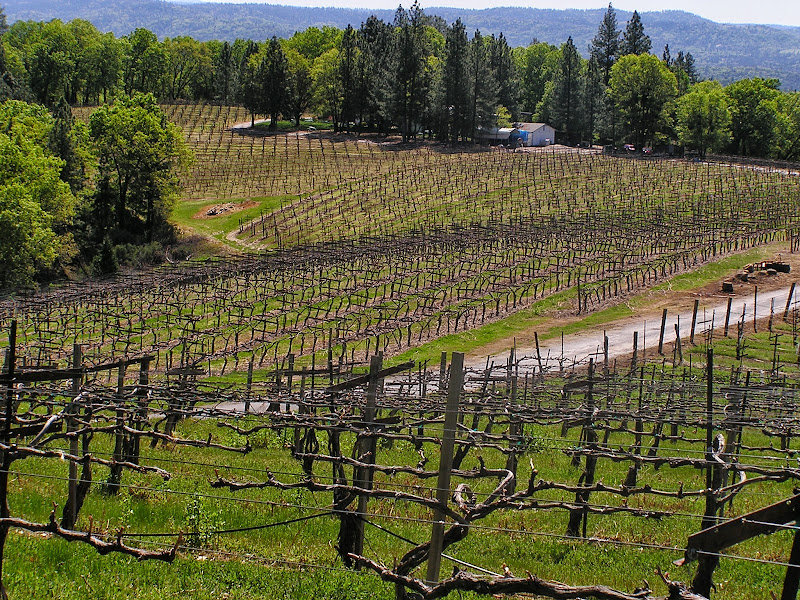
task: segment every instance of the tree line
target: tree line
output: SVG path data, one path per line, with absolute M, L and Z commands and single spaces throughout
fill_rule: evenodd
M 637 11 L 623 28 L 610 4 L 585 55 L 569 38 L 560 47 L 535 41 L 526 47 L 511 48 L 503 35 L 468 32 L 460 19 L 451 24 L 427 14 L 416 3 L 409 9 L 398 8 L 391 23 L 371 16 L 357 28 L 311 27 L 285 39 L 200 42 L 188 36 L 159 40 L 154 33 L 142 28 L 122 37 L 100 32 L 88 21 L 17 22 L 6 28 L 0 44 L 0 97 L 30 100 L 53 107 L 63 96 L 69 104 L 99 104 L 122 94 L 151 93 L 160 101 L 206 101 L 243 105 L 254 115 L 267 115 L 273 128 L 281 118 L 300 124 L 301 115 L 312 113 L 331 120 L 336 130 L 399 132 L 406 141 L 428 132 L 442 141 L 471 141 L 481 129 L 528 119 L 553 124 L 563 141 L 643 146 L 677 142 L 705 154 L 707 150 L 792 160 L 800 153 L 800 111 L 797 93 L 781 93 L 777 79 L 746 79 L 724 87 L 714 81 L 700 81 L 692 55 L 666 47 L 656 57 Z

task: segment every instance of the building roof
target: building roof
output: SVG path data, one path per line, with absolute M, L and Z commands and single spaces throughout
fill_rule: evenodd
M 530 133 L 536 132 L 543 127 L 551 127 L 545 123 L 518 123 L 516 127 L 522 131 L 526 131 Z

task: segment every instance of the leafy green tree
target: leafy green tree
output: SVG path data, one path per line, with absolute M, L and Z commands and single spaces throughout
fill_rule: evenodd
M 338 76 L 338 52 L 335 48 L 331 48 L 323 54 L 316 58 L 312 66 L 312 71 L 314 103 L 318 112 L 322 115 L 331 117 L 336 131 L 340 122 L 339 110 L 341 105 L 341 82 Z
M 661 60 L 651 54 L 630 54 L 620 58 L 612 69 L 610 84 L 611 97 L 620 115 L 625 133 L 630 136 L 630 140 L 639 147 L 652 143 L 657 133 L 668 125 L 668 114 L 665 108 L 677 95 L 677 84 L 674 75 Z
M 127 235 L 138 241 L 143 237 L 148 241 L 168 235 L 170 228 L 167 221 L 179 189 L 177 171 L 190 162 L 191 157 L 178 127 L 168 121 L 152 94 L 137 93 L 133 97 L 120 99 L 114 106 L 103 105 L 91 115 L 89 125 L 91 138 L 95 146 L 99 162 L 99 179 L 107 181 L 113 206 L 97 209 L 112 213 L 118 239 Z
M 676 129 L 679 141 L 683 144 L 695 149 L 704 157 L 707 151 L 716 152 L 720 151 L 730 140 L 731 115 L 728 106 L 728 99 L 722 86 L 717 81 L 700 82 L 693 86 L 689 92 L 679 98 L 676 103 L 676 110 L 677 118 Z
M 311 107 L 313 96 L 313 82 L 311 74 L 311 65 L 307 59 L 295 49 L 287 48 L 286 53 L 289 71 L 289 89 L 288 112 L 294 120 L 295 126 L 299 128 L 301 116 Z
M 212 71 L 212 61 L 208 47 L 192 38 L 187 36 L 165 39 L 162 45 L 165 58 L 165 73 L 164 78 L 165 96 L 170 101 L 190 98 L 190 90 L 197 85 L 199 81 Z
M 581 106 L 584 81 L 582 70 L 582 62 L 571 36 L 566 42 L 562 45 L 561 52 L 554 82 L 553 93 L 550 99 L 551 107 L 549 112 L 554 127 L 566 133 L 568 138 L 574 138 L 581 130 Z
M 800 160 L 800 93 L 796 92 L 781 93 L 777 100 L 777 116 L 775 132 L 775 139 L 773 156 L 781 160 L 794 161 Z
M 87 101 L 96 103 L 105 102 L 116 92 L 122 78 L 124 45 L 123 41 L 115 37 L 113 33 L 105 33 L 92 40 L 91 44 L 86 50 L 87 75 L 85 97 Z
M 0 105 L 0 230 L 3 234 L 0 238 L 0 287 L 30 284 L 38 273 L 52 266 L 58 258 L 69 258 L 73 244 L 67 229 L 74 213 L 75 199 L 67 184 L 58 178 L 64 163 L 47 150 L 52 118 L 44 107 L 11 100 Z
M 634 11 L 631 18 L 628 22 L 622 38 L 620 49 L 620 55 L 639 55 L 649 53 L 652 47 L 652 43 L 649 37 L 645 33 L 643 24 L 640 16 L 637 11 Z
M 60 20 L 55 19 L 43 25 L 36 40 L 28 47 L 28 68 L 31 88 L 38 102 L 47 106 L 53 106 L 60 96 L 70 96 L 69 82 L 76 67 L 76 41 L 69 31 Z
M 528 112 L 535 113 L 545 97 L 548 82 L 551 82 L 555 75 L 561 53 L 558 47 L 545 43 L 535 43 L 523 49 L 516 49 L 514 54 L 517 65 L 517 69 L 520 74 L 520 96 L 523 109 Z
M 129 96 L 137 92 L 158 94 L 167 65 L 167 57 L 155 34 L 145 28 L 137 28 L 132 34 L 124 38 L 126 45 L 123 63 L 123 87 L 125 94 Z
M 777 120 L 777 100 L 780 95 L 778 80 L 755 78 L 740 80 L 729 85 L 724 89 L 728 97 L 732 120 L 731 125 L 732 136 L 730 150 L 737 154 L 748 156 L 770 156 Z
M 589 48 L 590 56 L 594 59 L 601 74 L 604 86 L 608 88 L 612 68 L 619 56 L 621 44 L 621 33 L 618 27 L 616 12 L 610 3 L 608 8 L 598 29 L 598 32 L 592 40 Z
M 342 31 L 334 27 L 324 25 L 321 29 L 317 27 L 310 27 L 302 31 L 297 32 L 285 42 L 287 49 L 291 48 L 297 51 L 311 63 L 330 50 L 338 48 L 341 42 Z

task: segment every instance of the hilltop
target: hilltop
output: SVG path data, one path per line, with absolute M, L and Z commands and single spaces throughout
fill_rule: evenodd
M 5 0 L 5 11 L 11 23 L 17 20 L 86 19 L 103 31 L 112 31 L 117 35 L 125 35 L 138 27 L 148 28 L 161 38 L 188 35 L 200 40 L 248 38 L 262 40 L 274 35 L 284 38 L 309 27 L 358 25 L 372 14 L 386 21 L 392 21 L 393 10 L 294 7 L 262 4 L 182 3 L 150 0 Z M 720 24 L 683 11 L 642 12 L 644 25 L 653 42 L 653 51 L 659 55 L 665 44 L 669 44 L 674 54 L 679 50 L 692 53 L 702 76 L 717 79 L 724 83 L 748 77 L 778 77 L 784 90 L 800 89 L 800 28 L 769 25 Z M 469 31 L 479 29 L 486 34 L 503 32 L 512 46 L 527 46 L 534 39 L 559 45 L 571 36 L 584 55 L 590 39 L 595 35 L 605 9 L 589 10 L 566 9 L 498 8 L 475 10 L 426 7 L 426 13 L 439 16 L 451 23 L 460 16 Z M 617 10 L 621 25 L 631 16 L 629 12 Z

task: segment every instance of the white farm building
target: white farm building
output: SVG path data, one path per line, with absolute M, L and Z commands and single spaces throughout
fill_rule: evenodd
M 547 146 L 555 143 L 555 129 L 551 126 L 544 123 L 517 123 L 515 128 L 519 130 L 522 145 L 527 146 Z

